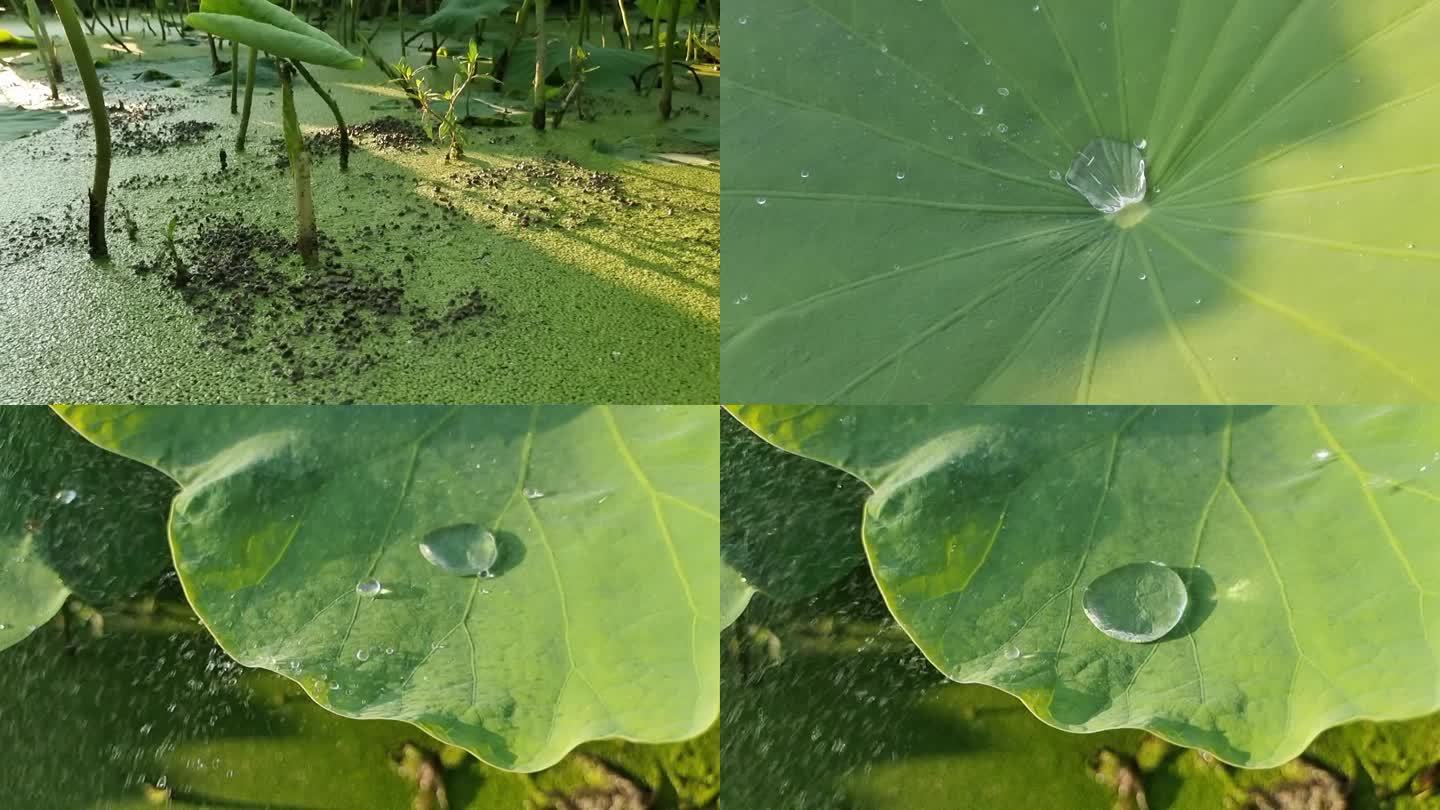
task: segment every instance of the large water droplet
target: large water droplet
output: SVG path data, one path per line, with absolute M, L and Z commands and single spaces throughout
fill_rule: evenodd
M 54 500 L 63 505 L 68 505 L 72 503 L 77 499 L 78 495 L 77 491 L 70 489 L 63 489 L 54 494 Z
M 362 581 L 356 585 L 356 589 L 357 593 L 363 596 L 372 597 L 379 595 L 383 589 L 383 585 L 377 580 L 372 578 Z
M 1121 566 L 1098 577 L 1087 586 L 1083 600 L 1085 614 L 1094 626 L 1109 637 L 1126 642 L 1146 643 L 1158 640 L 1175 628 L 1183 618 L 1188 605 L 1189 597 L 1185 583 L 1174 570 L 1159 562 L 1142 562 Z
M 1145 161 L 1139 149 L 1129 143 L 1104 138 L 1092 140 L 1076 158 L 1065 177 L 1067 184 L 1083 195 L 1093 207 L 1106 214 L 1114 214 L 1131 205 L 1142 202 L 1146 195 Z
M 457 524 L 432 531 L 426 535 L 420 544 L 420 551 L 427 561 L 446 572 L 460 576 L 488 575 L 498 558 L 498 544 L 493 533 L 474 524 Z
M 369 650 L 365 648 L 360 648 L 356 653 L 356 659 L 361 662 L 364 662 L 368 660 L 370 656 Z

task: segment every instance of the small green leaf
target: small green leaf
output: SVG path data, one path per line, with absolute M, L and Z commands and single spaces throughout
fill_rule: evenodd
M 718 409 L 712 406 L 628 407 L 184 407 L 68 406 L 60 412 L 93 442 L 166 471 L 181 484 L 170 525 L 177 570 L 195 609 L 228 652 L 243 664 L 274 670 L 299 682 L 317 702 L 344 716 L 406 720 L 503 768 L 529 771 L 549 766 L 581 741 L 614 736 L 659 742 L 701 734 L 718 716 L 720 568 L 718 561 Z M 458 576 L 428 561 L 419 544 L 436 534 L 494 537 L 499 549 L 491 578 Z
M 281 57 L 334 68 L 354 70 L 363 66 L 363 59 L 351 53 L 326 33 L 306 23 L 286 10 L 266 0 L 202 0 L 199 12 L 186 15 L 185 22 L 195 29 L 269 52 Z

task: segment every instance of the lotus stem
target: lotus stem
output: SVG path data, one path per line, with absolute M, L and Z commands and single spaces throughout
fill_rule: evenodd
M 672 115 L 672 97 L 674 85 L 674 73 L 673 68 L 674 48 L 680 4 L 680 0 L 667 0 L 667 21 L 661 68 L 662 87 L 659 108 L 662 121 L 668 121 Z
M 348 159 L 350 144 L 347 128 L 342 116 L 340 108 L 331 95 L 327 93 L 303 64 L 299 62 L 293 62 L 294 67 L 330 109 L 336 121 L 340 142 L 340 168 L 342 172 L 348 170 Z
M 80 73 L 92 119 L 96 145 L 96 156 L 94 176 L 88 199 L 88 230 L 89 252 L 92 259 L 101 260 L 109 258 L 105 229 L 105 210 L 111 159 L 111 136 L 103 92 L 73 0 L 54 0 L 54 5 L 77 63 L 77 68 Z
M 286 60 L 280 60 L 279 71 L 282 95 L 282 124 L 294 187 L 297 218 L 297 247 L 306 265 L 313 265 L 317 259 L 317 238 L 314 218 L 309 155 L 301 134 L 295 108 L 290 65 Z
M 248 54 L 247 63 L 247 75 L 240 123 L 236 141 L 236 152 L 243 154 L 251 110 L 257 64 L 257 50 L 253 47 L 247 47 Z
M 63 80 L 53 42 L 44 26 L 43 18 L 35 0 L 26 0 L 26 7 L 29 18 L 30 26 L 34 32 L 38 50 L 44 63 L 53 101 L 59 99 L 59 83 Z
M 546 128 L 545 103 L 545 80 L 547 75 L 546 54 L 547 49 L 546 36 L 546 0 L 534 0 L 536 28 L 536 51 L 532 103 L 532 127 L 540 132 Z
M 625 0 L 617 0 L 617 7 L 623 30 L 627 49 L 634 50 L 634 42 L 625 7 Z
M 230 99 L 230 113 L 233 115 L 237 114 L 239 63 L 239 42 L 231 40 L 230 57 L 231 86 Z

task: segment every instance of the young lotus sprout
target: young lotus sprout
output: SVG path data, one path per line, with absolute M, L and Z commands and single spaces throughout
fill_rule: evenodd
M 291 74 L 297 71 L 316 89 L 335 115 L 341 138 L 343 156 L 349 140 L 337 106 L 301 64 L 305 63 L 349 70 L 360 69 L 363 59 L 352 54 L 327 34 L 267 0 L 202 0 L 199 12 L 186 15 L 186 22 L 194 29 L 271 53 L 281 60 L 279 73 L 282 97 L 282 125 L 295 193 L 297 217 L 297 247 L 307 264 L 317 260 L 317 236 L 315 228 L 311 187 L 309 154 L 304 144 L 295 111 Z

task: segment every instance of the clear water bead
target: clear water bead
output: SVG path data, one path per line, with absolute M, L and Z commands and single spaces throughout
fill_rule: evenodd
M 1173 630 L 1182 620 L 1188 607 L 1189 596 L 1185 583 L 1173 569 L 1159 562 L 1141 562 L 1121 566 L 1098 577 L 1087 586 L 1083 599 L 1084 612 L 1096 629 L 1113 639 L 1134 643 L 1146 643 L 1158 640 Z
M 362 648 L 357 651 L 355 656 L 358 661 L 363 662 L 367 661 L 370 657 L 370 653 L 368 649 Z
M 63 489 L 54 494 L 54 500 L 63 505 L 68 505 L 74 502 L 78 497 L 78 492 L 72 489 Z
M 498 559 L 499 551 L 497 540 L 493 533 L 474 524 L 459 524 L 435 530 L 427 534 L 419 545 L 422 556 L 433 565 L 445 572 L 460 576 L 488 575 Z
M 382 583 L 375 579 L 371 578 L 360 582 L 356 587 L 356 592 L 362 596 L 371 597 L 379 595 L 383 589 Z
M 1133 144 L 1109 139 L 1095 139 L 1078 155 L 1065 177 L 1066 183 L 1081 194 L 1096 209 L 1107 214 L 1114 214 L 1131 205 L 1142 202 L 1146 195 L 1145 161 L 1140 151 Z

